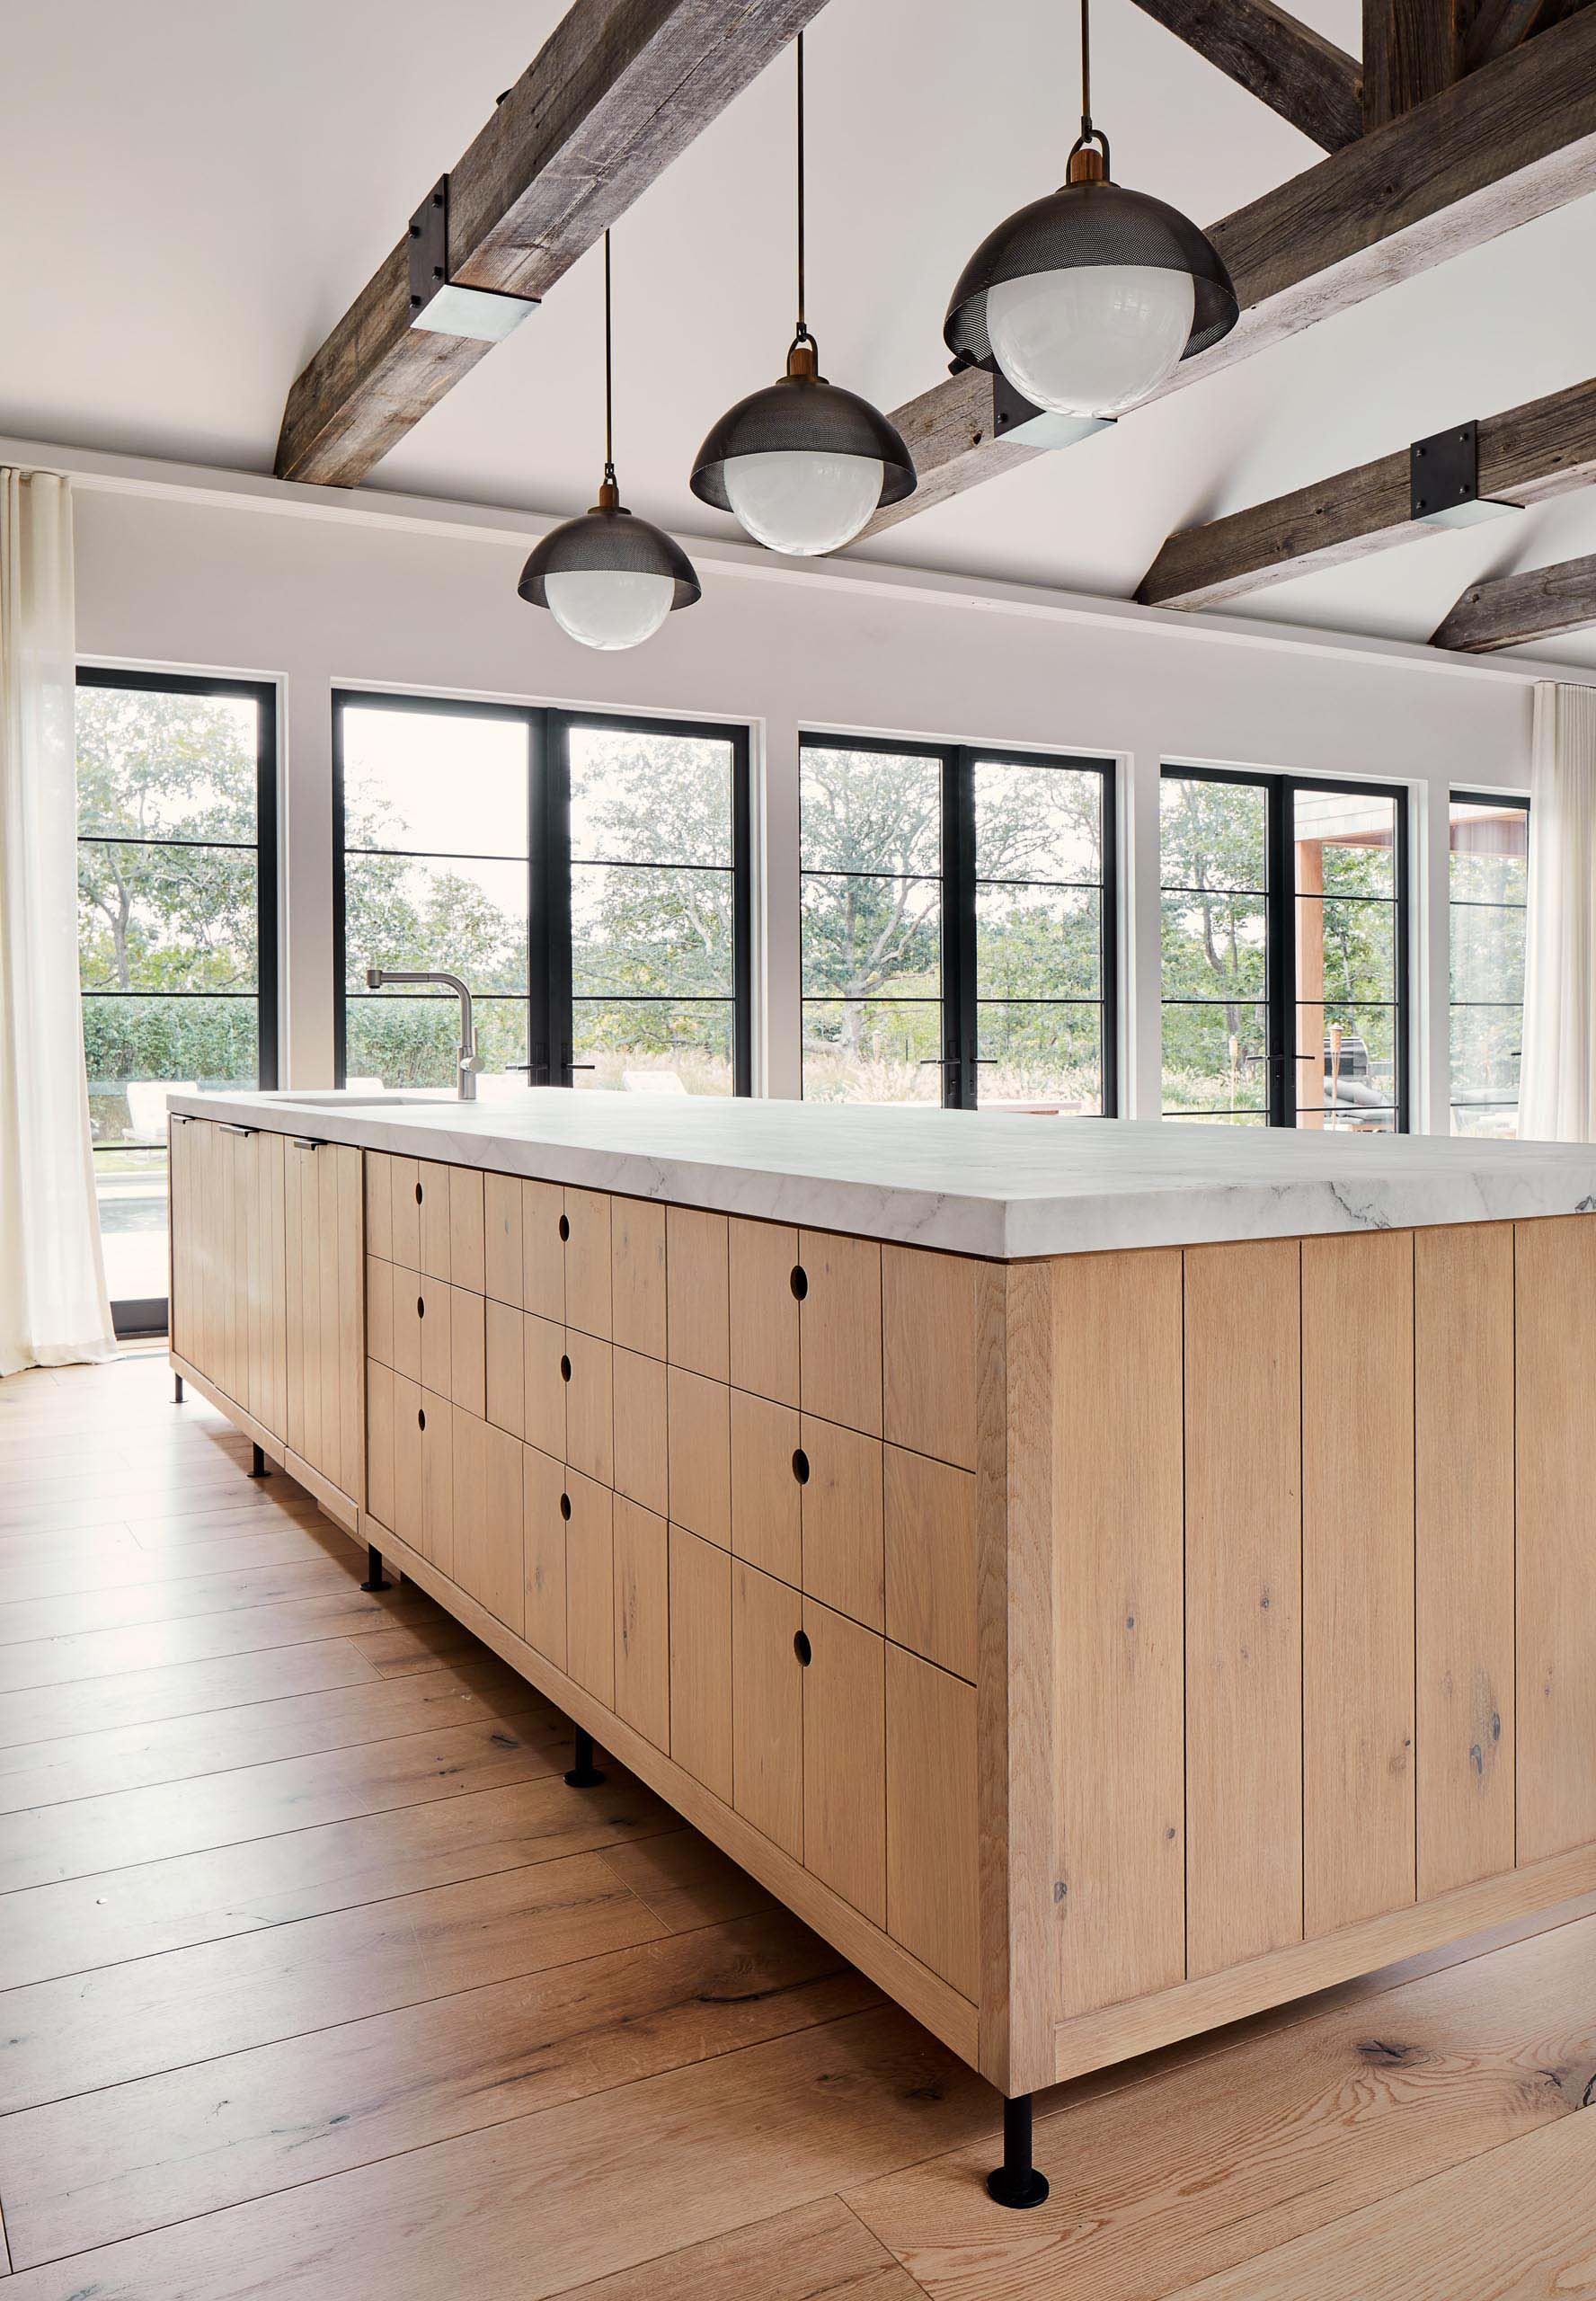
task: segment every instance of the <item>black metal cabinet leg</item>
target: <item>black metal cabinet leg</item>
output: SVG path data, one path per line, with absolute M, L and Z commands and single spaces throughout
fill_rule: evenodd
M 252 1479 L 263 1479 L 269 1475 L 269 1468 L 267 1459 L 260 1444 L 253 1444 L 253 1448 L 252 1466 L 249 1474 Z
M 173 1378 L 173 1404 L 182 1405 L 184 1400 L 184 1381 L 182 1374 L 174 1372 Z
M 607 1778 L 594 1764 L 594 1744 L 590 1735 L 578 1727 L 575 1731 L 574 1765 L 563 1777 L 569 1786 L 582 1788 L 596 1786 Z
M 394 1586 L 384 1575 L 382 1555 L 376 1546 L 368 1544 L 368 1577 L 359 1587 L 368 1592 L 378 1592 L 391 1589 Z
M 1049 2182 L 1034 2167 L 1033 2157 L 1033 2096 L 1029 2093 L 1004 2101 L 1004 2163 L 987 2176 L 989 2194 L 1001 2205 L 1017 2210 L 1039 2206 L 1049 2196 Z

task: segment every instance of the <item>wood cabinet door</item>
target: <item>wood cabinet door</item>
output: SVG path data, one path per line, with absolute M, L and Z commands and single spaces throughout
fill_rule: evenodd
M 734 1389 L 731 1394 L 731 1546 L 734 1554 L 797 1588 L 802 1580 L 802 1488 L 798 1479 L 800 1417 L 794 1408 Z
M 799 1305 L 794 1278 L 799 1263 L 799 1233 L 788 1226 L 736 1218 L 729 1225 L 730 1333 L 730 1380 L 735 1387 L 794 1408 L 799 1403 Z
M 457 1406 L 453 1409 L 454 1579 L 507 1627 L 522 1635 L 525 1612 L 524 1583 L 522 1448 L 519 1441 Z
M 668 1373 L 668 1442 L 670 1519 L 722 1548 L 729 1549 L 731 1528 L 730 1394 L 728 1386 L 672 1365 Z
M 448 1205 L 449 1214 L 449 1278 L 451 1284 L 481 1295 L 485 1292 L 484 1181 L 482 1171 L 473 1168 L 454 1167 L 449 1169 Z
M 455 1410 L 448 1399 L 421 1388 L 417 1419 L 421 1435 L 421 1550 L 442 1572 L 456 1578 L 455 1543 L 457 1494 L 455 1468 L 454 1430 Z
M 564 1210 L 564 1191 L 557 1185 L 528 1180 L 521 1184 L 522 1307 L 526 1311 L 563 1326 L 565 1320 L 565 1238 L 570 1227 Z
M 879 1926 L 886 1922 L 884 1639 L 806 1596 L 801 1612 L 809 1655 L 803 1675 L 803 1859 L 805 1867 Z
M 882 1250 L 877 1242 L 823 1232 L 803 1231 L 800 1233 L 801 1303 L 801 1402 L 805 1411 L 879 1438 L 882 1427 Z
M 884 1552 L 882 1504 L 882 1445 L 879 1440 L 806 1414 L 800 1417 L 800 1477 L 802 1497 L 803 1589 L 825 1604 L 877 1632 L 884 1628 Z
M 367 1364 L 367 1482 L 364 1501 L 366 1509 L 385 1527 L 395 1533 L 395 1376 L 389 1365 L 374 1356 Z
M 288 1399 L 286 1442 L 290 1450 L 314 1464 L 321 1450 L 322 1412 L 322 1322 L 320 1313 L 322 1272 L 319 1248 L 319 1150 L 313 1145 L 290 1138 L 285 1155 L 285 1239 Z
M 486 1418 L 519 1439 L 526 1437 L 526 1403 L 522 1313 L 489 1296 L 484 1304 L 484 1381 Z
M 731 1559 L 729 1554 L 673 1524 L 669 1529 L 669 1603 L 671 1756 L 728 1805 L 732 1798 Z
M 668 1355 L 671 1364 L 724 1384 L 729 1373 L 728 1225 L 724 1215 L 674 1205 L 667 1209 Z
M 669 1750 L 669 1538 L 666 1519 L 617 1494 L 613 1505 L 615 1617 L 614 1632 L 615 1710 L 664 1753 Z
M 452 1370 L 450 1321 L 450 1290 L 446 1281 L 426 1275 L 417 1275 L 407 1285 L 413 1283 L 420 1355 L 420 1378 L 425 1387 L 445 1396 L 452 1396 Z
M 386 1160 L 389 1177 L 389 1239 L 392 1258 L 395 1264 L 412 1272 L 421 1271 L 421 1185 L 420 1162 L 412 1159 L 391 1157 Z
M 612 1301 L 612 1338 L 616 1346 L 663 1361 L 667 1354 L 666 1221 L 664 1206 L 651 1201 L 617 1197 L 611 1200 Z
M 883 1449 L 886 1630 L 889 1637 L 911 1651 L 971 1681 L 975 1678 L 977 1634 L 977 1552 L 976 1481 L 973 1474 L 890 1444 Z
M 442 1162 L 423 1160 L 419 1163 L 417 1194 L 419 1218 L 420 1269 L 426 1275 L 448 1283 L 450 1272 L 450 1203 L 451 1168 Z
M 885 1648 L 887 1928 L 892 1938 L 969 1998 L 978 1995 L 976 1699 L 973 1686 L 891 1645 Z
M 614 1434 L 614 1485 L 616 1491 L 663 1518 L 669 1508 L 667 1423 L 667 1368 L 661 1360 L 616 1346 L 613 1356 Z
M 391 1516 L 382 1522 L 424 1556 L 430 1555 L 427 1540 L 423 1457 L 425 1408 L 419 1382 L 396 1373 L 393 1379 Z
M 976 1465 L 978 1284 L 984 1266 L 968 1257 L 887 1244 L 882 1250 L 882 1293 L 884 1435 L 894 1443 L 973 1471 Z
M 254 1274 L 252 1287 L 252 1410 L 273 1436 L 282 1440 L 286 1418 L 286 1310 L 284 1250 L 285 1142 L 282 1135 L 263 1131 L 253 1139 L 255 1201 L 252 1253 Z
M 566 1454 L 566 1373 L 565 1329 L 545 1319 L 530 1314 L 524 1316 L 522 1333 L 524 1383 L 524 1434 L 526 1442 L 561 1461 Z
M 197 1210 L 193 1190 L 193 1153 L 196 1128 L 203 1123 L 174 1114 L 169 1117 L 169 1147 L 170 1271 L 169 1329 L 172 1349 L 192 1364 L 198 1364 L 193 1332 L 194 1320 Z
M 490 1173 L 483 1177 L 484 1264 L 484 1292 L 491 1300 L 518 1309 L 523 1308 L 523 1273 L 522 1186 L 521 1178 Z
M 796 1643 L 802 1630 L 802 1601 L 796 1591 L 740 1559 L 732 1565 L 732 1747 L 733 1805 L 753 1826 L 795 1860 L 803 1858 L 803 1670 Z
M 485 1357 L 484 1299 L 480 1293 L 453 1284 L 448 1290 L 450 1368 L 450 1394 L 455 1402 L 480 1419 L 485 1417 Z
M 568 1467 L 564 1491 L 571 1511 L 566 1525 L 567 1666 L 572 1677 L 608 1708 L 615 1708 L 614 1623 L 615 1620 L 615 1586 L 612 1493 L 606 1488 Z
M 386 1154 L 368 1150 L 364 1155 L 364 1192 L 366 1230 L 366 1249 L 368 1255 L 391 1263 L 393 1255 L 391 1159 Z
M 609 1340 L 612 1329 L 611 1261 L 612 1254 L 610 1200 L 605 1193 L 569 1188 L 564 1193 L 565 1324 L 598 1339 Z
M 566 1460 L 578 1473 L 607 1488 L 613 1484 L 613 1346 L 573 1328 L 567 1328 L 561 1368 L 565 1374 Z
M 365 1321 L 364 1189 L 360 1150 L 327 1142 L 313 1146 L 290 1139 L 285 1150 L 285 1315 L 288 1402 L 286 1444 L 352 1500 L 363 1490 Z
M 524 1636 L 532 1646 L 563 1671 L 567 1666 L 566 1550 L 565 1479 L 563 1464 L 536 1447 L 523 1446 Z

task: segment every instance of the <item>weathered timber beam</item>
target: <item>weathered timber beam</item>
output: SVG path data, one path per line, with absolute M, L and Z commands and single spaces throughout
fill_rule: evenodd
M 1211 227 L 1210 235 L 1229 268 L 1243 309 L 1237 326 L 1212 350 L 1181 363 L 1163 392 L 1183 388 L 1596 188 L 1596 6 L 1582 12 Z M 990 378 L 952 378 L 911 404 L 927 450 L 917 493 L 874 518 L 872 534 L 995 476 L 1033 450 L 991 449 Z M 901 426 L 910 408 L 892 417 Z
M 1176 534 L 1165 544 L 1136 596 L 1145 603 L 1188 609 L 1219 604 L 1284 580 L 1319 572 L 1440 530 L 1411 517 L 1410 454 L 1406 449 L 1274 499 Z M 1478 422 L 1478 479 L 1481 496 L 1524 506 L 1596 484 L 1596 380 L 1588 380 Z
M 1139 6 L 1201 56 L 1327 151 L 1341 150 L 1362 133 L 1358 60 L 1269 0 L 1137 0 Z
M 1433 645 L 1458 652 L 1485 653 L 1539 641 L 1596 623 L 1596 554 L 1476 583 L 1465 591 L 1432 636 Z
M 1364 129 L 1380 127 L 1433 98 L 1464 76 L 1465 0 L 1362 0 L 1361 115 Z
M 449 173 L 449 275 L 466 286 L 540 298 L 820 9 L 825 0 L 577 0 Z M 410 328 L 407 241 L 402 238 L 315 353 L 289 392 L 275 466 L 279 478 L 349 485 L 358 482 L 484 354 L 486 344 Z

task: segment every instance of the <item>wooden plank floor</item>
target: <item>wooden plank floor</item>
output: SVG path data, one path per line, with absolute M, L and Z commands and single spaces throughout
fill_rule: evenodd
M 1596 2301 L 1596 1898 L 1043 2096 L 1036 2143 L 1053 2195 L 1036 2213 L 1005 2215 L 983 2195 L 998 2124 L 993 2093 L 616 1765 L 598 1791 L 567 1789 L 568 1724 L 415 1590 L 362 1595 L 357 1550 L 283 1477 L 247 1483 L 248 1446 L 200 1401 L 173 1408 L 164 1361 L 152 1355 L 0 1383 L 0 2274 L 13 2301 Z

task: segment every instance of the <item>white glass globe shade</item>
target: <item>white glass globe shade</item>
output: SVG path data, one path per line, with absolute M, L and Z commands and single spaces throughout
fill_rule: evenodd
M 723 468 L 724 486 L 733 511 L 745 530 L 766 547 L 791 555 L 821 555 L 852 540 L 864 527 L 879 503 L 884 474 L 881 459 L 812 451 L 767 451 L 730 458 Z
M 987 292 L 987 325 L 995 357 L 1009 382 L 1038 407 L 1072 416 L 1113 416 L 1139 404 L 1174 371 L 1191 337 L 1194 314 L 1195 286 L 1189 273 L 1159 266 L 1074 266 L 996 283 Z
M 548 608 L 562 628 L 580 644 L 602 651 L 622 651 L 643 643 L 661 626 L 671 609 L 675 586 L 670 576 L 623 570 L 589 570 L 550 573 L 544 581 Z

